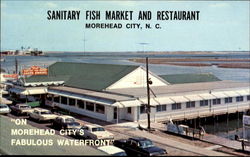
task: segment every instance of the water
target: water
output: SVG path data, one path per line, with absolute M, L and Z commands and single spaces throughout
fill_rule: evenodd
M 89 63 L 112 64 L 139 65 L 145 66 L 144 64 L 133 62 L 126 60 L 132 58 L 145 58 L 146 56 L 150 58 L 171 57 L 178 58 L 199 58 L 203 57 L 210 58 L 232 58 L 230 59 L 239 58 L 250 58 L 249 53 L 243 53 L 217 54 L 203 54 L 199 55 L 195 54 L 161 54 L 153 55 L 133 53 L 85 53 L 84 55 L 80 53 L 55 53 L 44 56 L 5 56 L 5 62 L 1 63 L 1 68 L 5 69 L 8 72 L 12 73 L 15 68 L 15 57 L 19 63 L 21 68 L 26 68 L 33 65 L 44 66 L 48 66 L 53 63 L 60 61 L 61 62 L 80 62 Z M 217 68 L 216 66 L 200 67 L 178 66 L 172 65 L 152 64 L 154 65 L 149 65 L 149 70 L 159 75 L 170 74 L 196 73 L 211 73 L 218 77 L 219 79 L 224 80 L 231 80 L 244 82 L 248 82 L 250 79 L 250 69 Z M 234 117 L 230 118 L 228 122 L 223 118 L 215 123 L 212 122 L 204 123 L 205 130 L 210 133 L 223 137 L 231 139 L 234 139 L 234 135 L 237 134 L 242 138 L 242 115 L 239 119 Z
M 146 56 L 152 58 L 170 57 L 181 58 L 199 58 L 203 57 L 210 58 L 222 58 L 220 57 L 229 58 L 250 58 L 249 53 L 245 52 L 243 53 L 216 54 L 199 54 L 201 55 L 193 54 L 155 54 L 151 55 L 147 54 L 129 53 L 69 53 L 52 53 L 45 56 L 5 56 L 6 62 L 1 63 L 1 67 L 5 69 L 8 72 L 13 72 L 15 68 L 15 57 L 18 60 L 22 68 L 28 67 L 32 65 L 47 66 L 53 63 L 58 61 L 75 62 L 94 63 L 115 64 L 145 65 L 141 63 L 136 63 L 126 60 L 132 58 L 145 58 Z M 246 82 L 250 80 L 250 69 L 239 69 L 223 68 L 219 68 L 216 66 L 201 67 L 179 66 L 171 65 L 156 64 L 152 65 L 149 65 L 150 71 L 151 71 L 159 75 L 170 74 L 196 73 L 211 73 L 218 77 L 219 79 L 224 80 L 230 80 Z

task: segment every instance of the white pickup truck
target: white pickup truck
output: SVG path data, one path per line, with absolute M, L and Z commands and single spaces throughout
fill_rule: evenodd
M 51 121 L 58 117 L 58 115 L 54 114 L 49 110 L 40 108 L 35 108 L 33 112 L 29 113 L 29 117 L 32 119 L 39 121 Z

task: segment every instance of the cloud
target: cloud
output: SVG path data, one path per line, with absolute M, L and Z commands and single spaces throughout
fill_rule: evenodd
M 210 7 L 215 8 L 222 8 L 231 6 L 227 3 L 213 3 L 215 4 L 211 4 Z
M 57 8 L 59 6 L 55 3 L 51 2 L 47 2 L 46 4 L 45 2 L 45 6 L 51 8 Z

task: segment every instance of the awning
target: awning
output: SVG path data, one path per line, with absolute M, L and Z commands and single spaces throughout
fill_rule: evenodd
M 0 103 L 5 104 L 12 104 L 12 101 L 7 99 L 3 97 L 0 97 Z
M 66 97 L 75 99 L 82 100 L 90 102 L 95 103 L 106 105 L 112 105 L 113 103 L 113 101 L 109 101 L 107 100 L 95 97 L 85 96 L 84 95 L 72 94 L 67 92 L 52 90 L 48 90 L 49 95 L 50 94 L 53 94 Z
M 216 97 L 210 94 L 206 93 L 207 94 L 199 94 L 199 96 L 206 100 L 213 99 L 217 98 Z
M 24 89 L 14 88 L 10 88 L 9 91 L 13 93 L 20 94 L 24 94 L 25 92 L 25 90 Z
M 189 100 L 186 98 L 182 96 L 174 96 L 169 98 L 174 101 L 176 103 L 188 102 Z
M 40 106 L 40 102 L 38 101 L 34 101 L 36 102 L 30 102 L 26 104 L 30 106 L 32 107 L 36 107 Z
M 47 93 L 47 89 L 45 88 L 38 89 L 40 88 L 36 89 L 35 88 L 33 89 L 28 89 L 26 90 L 28 94 L 26 95 L 32 95 L 39 94 L 43 94 Z
M 229 96 L 225 95 L 223 92 L 212 92 L 211 94 L 217 98 L 225 98 Z
M 168 97 L 156 97 L 155 100 L 161 104 L 171 104 L 175 102 Z
M 240 94 L 242 96 L 250 95 L 250 92 L 246 90 L 237 90 L 239 91 L 234 91 Z
M 229 97 L 233 97 L 240 96 L 240 94 L 233 91 L 227 91 L 223 93 Z
M 184 97 L 188 99 L 190 101 L 196 101 L 203 100 L 203 98 L 198 95 L 185 95 Z
M 154 106 L 159 105 L 161 104 L 153 98 L 150 98 L 150 105 Z M 148 102 L 147 98 L 140 98 L 139 101 L 141 101 L 141 104 L 148 104 Z
M 111 106 L 114 106 L 120 108 L 133 107 L 137 106 L 141 106 L 141 102 L 137 100 L 127 100 L 129 101 L 124 101 L 116 102 Z
M 23 89 L 17 88 L 13 88 L 9 89 L 9 91 L 17 94 L 28 95 L 43 94 L 47 93 L 47 88 L 39 88 L 33 87 L 35 88 Z

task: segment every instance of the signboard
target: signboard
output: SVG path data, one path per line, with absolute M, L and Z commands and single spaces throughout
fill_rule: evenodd
M 33 66 L 27 69 L 23 69 L 22 71 L 22 75 L 48 75 L 48 69 L 46 68 L 42 68 L 38 66 Z
M 18 78 L 18 74 L 7 74 L 3 75 L 3 77 L 8 78 L 13 78 L 17 79 Z
M 244 115 L 243 116 L 243 124 L 245 125 L 249 125 L 250 127 L 250 116 Z

